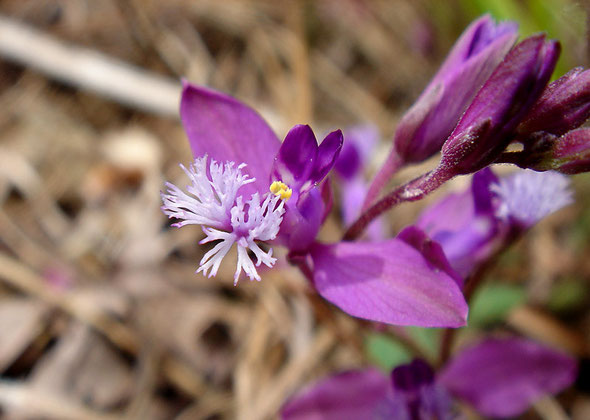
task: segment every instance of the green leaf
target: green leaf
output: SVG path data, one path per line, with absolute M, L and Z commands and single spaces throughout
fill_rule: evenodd
M 482 287 L 475 295 L 470 306 L 469 321 L 470 326 L 484 326 L 503 321 L 510 310 L 516 306 L 523 303 L 526 299 L 525 291 L 520 286 L 492 283 Z
M 407 327 L 406 330 L 410 336 L 422 350 L 426 355 L 434 360 L 436 357 L 439 349 L 441 333 L 441 329 L 433 328 L 411 327 Z
M 574 279 L 563 281 L 554 285 L 552 289 L 548 304 L 549 309 L 555 312 L 566 312 L 570 310 L 578 308 L 585 303 L 588 293 L 586 288 L 582 281 Z
M 397 366 L 411 361 L 412 357 L 409 351 L 399 342 L 385 335 L 374 333 L 366 337 L 365 344 L 365 348 L 370 360 L 384 370 L 389 371 Z

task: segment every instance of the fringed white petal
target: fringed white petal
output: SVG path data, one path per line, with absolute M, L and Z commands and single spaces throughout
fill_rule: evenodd
M 270 241 L 277 237 L 285 210 L 283 201 L 279 197 L 267 193 L 263 202 L 257 192 L 245 204 L 242 197 L 237 195 L 240 187 L 255 180 L 242 173 L 245 163 L 237 166 L 232 161 L 222 164 L 212 160 L 207 170 L 207 155 L 197 159 L 188 169 L 180 165 L 191 182 L 187 187 L 185 192 L 171 183 L 167 183 L 167 192 L 162 194 L 164 214 L 180 220 L 174 225 L 179 227 L 190 224 L 202 225 L 206 237 L 199 243 L 219 242 L 202 257 L 198 271 L 209 277 L 216 276 L 222 260 L 234 244 L 237 244 L 238 261 L 234 278 L 236 285 L 242 270 L 252 280 L 261 280 L 256 268 L 262 264 L 272 268 L 277 259 L 272 257 L 272 249 L 266 252 L 261 249 L 256 241 Z M 255 265 L 247 251 L 252 252 L 256 259 Z
M 496 215 L 501 218 L 512 218 L 527 227 L 532 226 L 546 216 L 572 203 L 573 197 L 570 187 L 570 181 L 568 177 L 559 173 L 550 171 L 544 172 L 537 172 L 530 170 L 521 170 L 512 175 L 500 179 L 498 183 L 491 186 L 491 190 L 497 194 L 500 201 Z

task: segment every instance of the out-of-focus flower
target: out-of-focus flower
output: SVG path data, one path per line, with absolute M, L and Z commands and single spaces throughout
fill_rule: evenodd
M 483 415 L 489 417 L 510 417 L 520 415 L 535 401 L 545 395 L 558 393 L 572 384 L 577 374 L 577 365 L 575 360 L 563 353 L 530 341 L 518 338 L 488 339 L 459 353 L 435 375 L 431 368 L 425 362 L 418 360 L 394 369 L 389 380 L 380 372 L 374 369 L 355 371 L 335 375 L 305 389 L 285 404 L 281 410 L 282 420 L 319 420 L 394 419 L 407 420 L 436 418 L 441 420 L 454 418 L 454 414 L 451 397 L 467 402 Z
M 379 135 L 377 127 L 369 124 L 350 127 L 344 131 L 345 143 L 333 169 L 339 177 L 339 187 L 341 199 L 341 211 L 343 222 L 346 227 L 350 226 L 361 213 L 362 205 L 368 190 L 368 184 L 364 173 L 377 146 Z M 382 219 L 378 218 L 367 227 L 367 236 L 373 240 L 383 239 L 386 234 L 386 228 Z
M 555 172 L 540 173 L 528 170 L 521 170 L 502 178 L 496 177 L 488 167 L 474 175 L 471 188 L 464 192 L 450 194 L 426 209 L 417 220 L 416 226 L 425 231 L 432 239 L 440 244 L 452 267 L 463 277 L 468 276 L 475 266 L 484 261 L 502 245 L 508 235 L 531 227 L 547 215 L 573 202 L 569 179 L 565 176 Z
M 278 242 L 293 250 L 305 249 L 315 239 L 326 211 L 318 186 L 333 166 L 342 146 L 343 139 L 340 131 L 331 132 L 319 146 L 309 126 L 297 125 L 290 131 L 282 144 L 261 117 L 255 111 L 228 96 L 184 83 L 181 104 L 181 116 L 195 159 L 189 169 L 182 167 L 190 180 L 186 193 L 168 182 L 168 192 L 162 194 L 163 210 L 169 217 L 179 219 L 177 226 L 192 224 L 201 225 L 206 236 L 200 243 L 219 241 L 202 259 L 198 270 L 214 277 L 224 256 L 235 243 L 238 251 L 238 262 L 234 279 L 236 284 L 242 269 L 251 280 L 260 278 L 248 252 L 252 252 L 256 258 L 256 267 L 263 263 L 270 267 L 276 262 L 271 249 L 265 252 L 258 246 L 258 242 Z

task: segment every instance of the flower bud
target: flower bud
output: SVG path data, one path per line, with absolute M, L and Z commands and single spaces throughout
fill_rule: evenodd
M 575 68 L 562 77 L 547 86 L 540 98 L 524 120 L 518 127 L 519 141 L 532 133 L 541 131 L 559 136 L 582 125 L 590 116 L 590 70 L 585 71 L 581 68 Z
M 517 38 L 517 25 L 512 22 L 504 22 L 496 24 L 490 16 L 486 15 L 470 25 L 456 43 L 438 72 L 412 107 L 403 117 L 396 132 L 394 140 L 395 151 L 407 162 L 421 162 L 439 151 L 444 141 L 448 137 L 479 89 L 502 60 Z
M 559 137 L 543 132 L 538 132 L 529 137 L 529 143 L 526 144 L 524 151 L 505 154 L 510 158 L 507 162 L 514 163 L 523 168 L 528 168 L 538 171 L 554 170 L 562 173 L 571 175 L 590 171 L 590 128 L 581 128 L 569 132 Z
M 494 162 L 512 139 L 514 130 L 538 99 L 550 78 L 559 54 L 559 45 L 556 41 L 546 40 L 544 35 L 535 35 L 524 40 L 514 47 L 480 90 L 450 136 L 445 142 L 442 148 L 442 157 L 438 172 L 444 172 L 448 176 L 472 173 Z

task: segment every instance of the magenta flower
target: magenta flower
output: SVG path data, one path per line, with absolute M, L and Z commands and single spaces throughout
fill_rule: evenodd
M 468 308 L 460 288 L 462 280 L 448 264 L 440 247 L 415 228 L 392 239 L 373 242 L 340 242 L 333 244 L 320 244 L 315 239 L 329 209 L 329 189 L 323 181 L 339 156 L 343 141 L 341 131 L 330 132 L 319 146 L 309 126 L 299 125 L 290 130 L 282 144 L 261 117 L 252 109 L 228 96 L 185 83 L 181 103 L 181 117 L 196 161 L 185 171 L 190 181 L 185 192 L 171 183 L 162 195 L 164 213 L 179 220 L 178 227 L 190 224 L 201 225 L 206 236 L 200 243 L 216 242 L 205 254 L 197 271 L 210 276 L 215 276 L 224 257 L 235 244 L 238 260 L 234 279 L 236 284 L 242 271 L 252 280 L 261 280 L 256 268 L 262 264 L 271 267 L 277 262 L 270 247 L 281 244 L 290 251 L 290 260 L 306 267 L 305 271 L 320 295 L 353 316 L 386 323 L 437 327 L 456 327 L 465 325 Z
M 180 220 L 178 227 L 190 224 L 201 225 L 206 236 L 201 243 L 217 241 L 216 245 L 205 254 L 197 271 L 210 276 L 215 276 L 224 257 L 235 243 L 239 259 L 234 278 L 236 284 L 242 270 L 252 280 L 261 280 L 256 268 L 262 264 L 272 268 L 276 260 L 272 255 L 272 248 L 264 252 L 259 243 L 279 243 L 294 251 L 307 248 L 315 238 L 327 211 L 318 187 L 335 162 L 342 146 L 342 135 L 340 131 L 331 132 L 319 147 L 311 129 L 307 126 L 295 126 L 287 135 L 282 145 L 269 127 L 256 112 L 228 96 L 184 83 L 181 105 L 181 116 L 196 161 L 188 168 L 182 167 L 190 181 L 186 192 L 167 182 L 168 191 L 162 194 L 164 214 Z M 249 257 L 248 250 L 256 257 L 256 263 Z
M 459 353 L 435 375 L 431 367 L 420 360 L 395 368 L 390 379 L 375 369 L 353 371 L 335 375 L 305 389 L 296 395 L 282 407 L 281 414 L 283 420 L 333 420 L 386 419 L 415 420 L 436 418 L 441 420 L 455 418 L 453 407 L 453 398 L 467 402 L 484 416 L 500 418 L 516 416 L 524 412 L 534 402 L 545 395 L 558 393 L 572 384 L 577 374 L 577 363 L 570 356 L 528 340 L 517 338 L 504 339 L 488 339 Z

